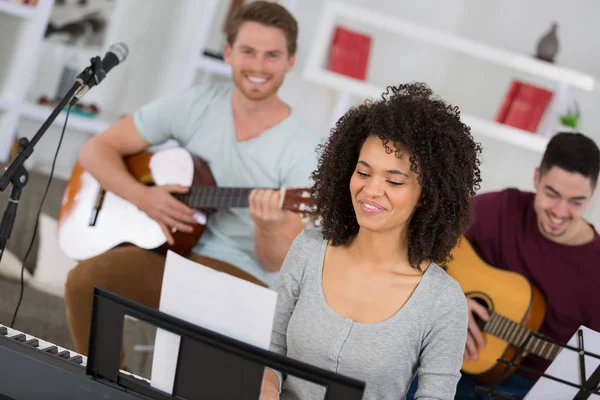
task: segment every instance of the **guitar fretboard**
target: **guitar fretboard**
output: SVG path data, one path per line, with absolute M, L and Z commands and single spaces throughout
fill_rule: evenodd
M 524 343 L 531 331 L 530 329 L 503 316 L 498 314 L 492 313 L 489 319 L 484 326 L 484 331 L 502 339 L 514 346 L 519 347 Z M 561 346 L 537 337 L 531 337 L 524 349 L 524 353 L 529 353 L 534 354 L 551 362 L 560 351 Z
M 212 186 L 193 186 L 188 193 L 175 195 L 176 198 L 193 208 L 220 208 L 243 207 L 249 207 L 248 196 L 253 188 L 227 188 Z

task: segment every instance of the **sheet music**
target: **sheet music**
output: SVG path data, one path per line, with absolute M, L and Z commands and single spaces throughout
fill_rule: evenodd
M 565 348 L 563 348 L 559 354 L 545 372 L 545 374 L 551 376 L 579 385 L 582 383 L 580 379 L 580 369 L 579 356 L 578 352 Z M 541 376 L 525 398 L 527 400 L 558 400 L 573 399 L 580 389 Z M 600 333 L 582 326 L 584 347 L 585 351 L 595 354 L 600 355 Z M 587 380 L 600 364 L 600 359 L 585 355 L 585 362 L 586 378 Z M 567 344 L 579 349 L 578 332 L 576 332 Z M 600 396 L 593 394 L 588 398 L 591 400 L 599 400 Z
M 187 259 L 169 250 L 167 254 L 159 310 L 202 327 L 265 349 L 269 349 L 277 296 L 274 291 L 212 269 Z M 180 340 L 180 336 L 161 329 L 157 329 L 151 376 L 151 385 L 172 395 L 175 376 L 175 371 Z

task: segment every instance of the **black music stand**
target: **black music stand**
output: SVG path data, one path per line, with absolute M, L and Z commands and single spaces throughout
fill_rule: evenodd
M 589 356 L 595 358 L 600 359 L 600 355 L 585 351 L 583 337 L 583 332 L 580 328 L 577 332 L 578 336 L 578 347 L 574 347 L 567 344 L 563 344 L 538 333 L 531 331 L 525 340 L 519 347 L 517 351 L 509 361 L 498 359 L 497 361 L 506 365 L 503 371 L 494 383 L 488 389 L 480 386 L 475 387 L 475 391 L 495 398 L 507 400 L 517 400 L 516 396 L 503 392 L 497 390 L 505 375 L 511 367 L 520 370 L 542 377 L 579 389 L 579 390 L 572 400 L 583 400 L 587 399 L 593 394 L 600 395 L 599 384 L 600 386 L 600 365 L 596 368 L 589 378 L 586 379 L 585 356 Z M 578 353 L 579 363 L 579 373 L 581 384 L 577 384 L 554 376 L 549 375 L 515 363 L 517 357 L 522 354 L 530 340 L 535 337 Z
M 87 373 L 95 379 L 149 399 L 224 399 L 255 400 L 259 398 L 265 365 L 286 374 L 324 386 L 326 390 L 324 400 L 359 400 L 363 397 L 365 383 L 292 359 L 217 333 L 132 301 L 100 288 L 95 287 Z M 119 371 L 121 356 L 123 327 L 125 314 L 180 336 L 180 345 L 172 395 L 159 390 L 146 382 Z

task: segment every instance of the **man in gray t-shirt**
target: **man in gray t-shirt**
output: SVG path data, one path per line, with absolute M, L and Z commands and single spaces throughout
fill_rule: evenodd
M 278 96 L 278 90 L 295 61 L 297 24 L 293 16 L 279 4 L 266 1 L 254 1 L 239 9 L 228 27 L 228 41 L 224 52 L 225 61 L 232 66 L 232 84 L 211 84 L 192 88 L 182 93 L 156 100 L 116 123 L 107 130 L 89 141 L 80 154 L 80 164 L 105 188 L 136 206 L 159 224 L 170 244 L 173 228 L 188 233 L 195 222 L 195 211 L 172 197 L 171 192 L 184 193 L 187 189 L 179 186 L 146 186 L 136 180 L 125 168 L 123 157 L 143 151 L 149 146 L 174 138 L 184 148 L 207 161 L 217 185 L 255 188 L 310 187 L 310 174 L 316 167 L 316 149 L 319 139 L 318 135 L 304 125 L 290 108 Z M 248 209 L 220 210 L 210 216 L 202 237 L 188 257 L 207 266 L 265 286 L 271 285 L 294 239 L 305 226 L 298 214 L 282 210 L 279 205 L 280 191 L 267 189 L 257 189 L 250 192 Z M 64 290 L 68 319 L 76 350 L 87 355 L 93 288 L 97 286 L 158 309 L 165 260 L 164 255 L 131 246 L 123 246 L 81 262 L 70 273 Z

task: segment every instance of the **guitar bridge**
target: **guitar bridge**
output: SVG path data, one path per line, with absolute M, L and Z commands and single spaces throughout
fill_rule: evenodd
M 103 188 L 100 188 L 96 197 L 96 201 L 95 202 L 94 207 L 92 210 L 92 214 L 90 215 L 90 219 L 88 223 L 89 226 L 95 226 L 97 221 L 98 216 L 103 204 L 104 199 L 106 192 Z

